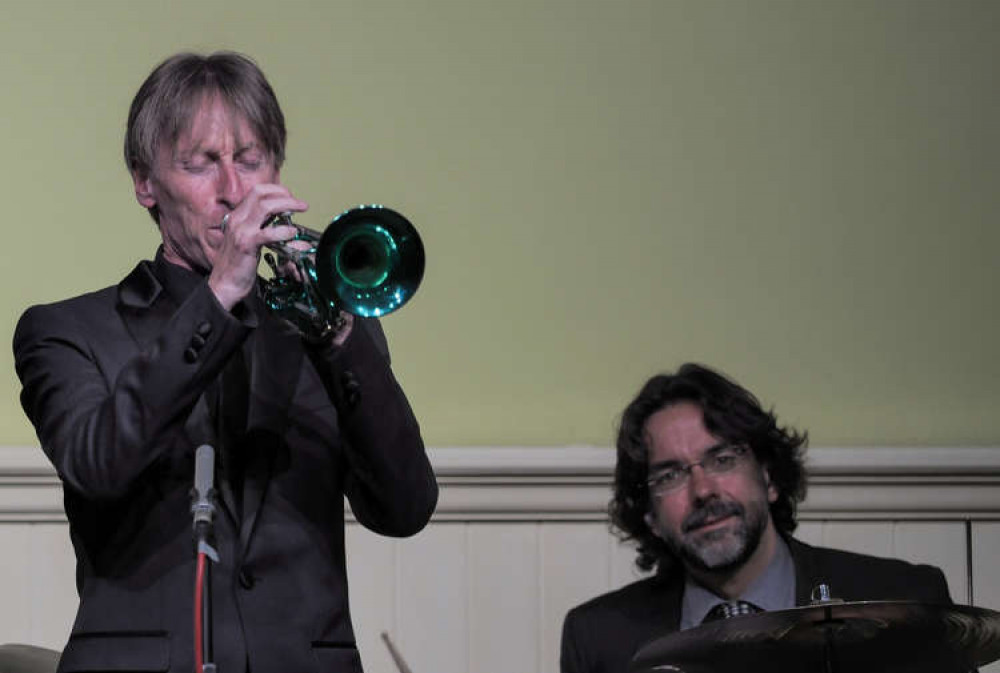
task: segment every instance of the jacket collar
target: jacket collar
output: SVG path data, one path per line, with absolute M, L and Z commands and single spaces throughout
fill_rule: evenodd
M 649 624 L 652 631 L 659 633 L 666 629 L 672 631 L 679 629 L 682 597 L 684 584 L 684 574 L 680 567 L 674 567 L 649 578 L 649 591 L 644 592 L 646 599 L 635 606 L 638 623 Z
M 151 262 L 143 260 L 118 285 L 118 306 L 126 326 L 141 349 L 145 349 L 154 342 L 159 335 L 163 325 L 177 309 L 177 305 L 170 298 L 153 272 Z

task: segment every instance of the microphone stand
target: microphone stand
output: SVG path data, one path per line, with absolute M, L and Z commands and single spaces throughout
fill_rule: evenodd
M 219 555 L 214 546 L 214 528 L 213 519 L 215 510 L 214 467 L 214 449 L 208 445 L 200 445 L 196 451 L 195 468 L 195 483 L 192 495 L 193 528 L 195 539 L 196 567 L 194 613 L 195 673 L 216 673 L 217 669 L 213 660 L 211 572 L 211 564 L 219 562 Z

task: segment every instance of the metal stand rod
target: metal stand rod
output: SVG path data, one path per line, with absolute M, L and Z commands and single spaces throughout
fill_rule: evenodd
M 839 666 L 837 660 L 834 639 L 831 629 L 825 627 L 824 632 L 823 659 L 824 665 L 824 673 L 839 673 Z
M 214 659 L 214 654 L 212 621 L 212 564 L 218 562 L 218 554 L 208 541 L 211 529 L 209 524 L 200 522 L 198 526 L 198 534 L 197 553 L 205 556 L 203 580 L 203 588 L 200 607 L 202 619 L 202 629 L 201 638 L 203 662 L 201 671 L 195 673 L 217 673 L 217 668 Z
M 205 564 L 204 585 L 204 592 L 202 598 L 203 653 L 204 652 L 203 673 L 213 673 L 217 670 L 214 661 L 212 619 L 212 562 L 207 559 Z

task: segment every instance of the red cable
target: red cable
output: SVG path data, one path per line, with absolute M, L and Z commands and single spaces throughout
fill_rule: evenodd
M 202 673 L 203 669 L 202 616 L 203 586 L 206 558 L 204 553 L 198 553 L 197 559 L 196 574 L 194 593 L 194 641 L 195 673 Z

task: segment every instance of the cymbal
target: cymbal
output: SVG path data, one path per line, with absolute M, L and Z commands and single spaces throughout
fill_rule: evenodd
M 908 601 L 879 601 L 847 602 L 831 601 L 808 606 L 720 620 L 658 638 L 641 647 L 632 660 L 628 673 L 721 673 L 766 670 L 772 673 L 848 673 L 962 673 L 1000 658 L 1000 612 L 964 605 L 939 605 Z

